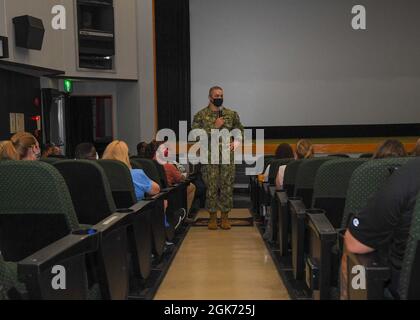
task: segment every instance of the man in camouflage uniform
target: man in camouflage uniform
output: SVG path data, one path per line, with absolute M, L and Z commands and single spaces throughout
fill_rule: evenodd
M 192 129 L 202 129 L 206 131 L 210 141 L 212 129 L 221 130 L 227 129 L 229 132 L 235 129 L 241 130 L 241 137 L 236 137 L 234 141 L 229 139 L 228 145 L 223 148 L 223 139 L 216 150 L 209 150 L 209 164 L 202 164 L 202 176 L 207 188 L 206 207 L 210 214 L 209 230 L 217 230 L 218 226 L 217 219 L 217 211 L 221 211 L 222 222 L 221 227 L 224 230 L 230 230 L 229 214 L 233 207 L 233 194 L 235 174 L 235 168 L 233 151 L 239 147 L 243 134 L 244 129 L 240 121 L 239 115 L 236 112 L 223 107 L 223 101 L 224 93 L 222 88 L 218 87 L 212 87 L 209 93 L 210 105 L 197 113 L 194 118 Z M 211 159 L 215 152 L 219 154 L 219 164 L 212 164 Z M 230 161 L 226 162 L 222 162 L 223 156 L 227 155 L 222 151 L 226 149 L 230 157 Z

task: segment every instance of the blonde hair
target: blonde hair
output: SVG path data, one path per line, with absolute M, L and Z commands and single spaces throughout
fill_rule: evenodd
M 10 160 L 21 160 L 26 157 L 30 148 L 36 146 L 37 142 L 36 138 L 32 134 L 25 132 L 19 132 L 12 137 L 10 141 L 2 141 L 0 149 L 0 158 Z
M 305 140 L 299 140 L 296 147 L 297 158 L 300 159 L 306 159 L 313 158 L 314 154 L 314 150 L 313 146 L 309 141 Z
M 128 146 L 125 142 L 117 140 L 109 144 L 106 149 L 103 155 L 102 159 L 107 160 L 116 160 L 122 162 L 127 165 L 128 169 L 132 169 L 132 168 L 129 157 L 129 150 Z

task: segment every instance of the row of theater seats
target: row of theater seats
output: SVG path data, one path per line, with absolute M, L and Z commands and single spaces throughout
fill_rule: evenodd
M 343 241 L 344 233 L 351 218 L 365 207 L 369 199 L 387 180 L 394 171 L 408 162 L 411 158 L 393 158 L 376 160 L 328 157 L 303 160 L 281 160 L 265 159 L 266 165 L 271 164 L 268 183 L 259 182 L 257 177 L 252 177 L 250 186 L 254 212 L 258 218 L 264 220 L 261 213 L 269 210 L 270 224 L 274 227 L 270 240 L 281 258 L 290 258 L 294 280 L 305 284 L 313 299 L 339 299 L 341 259 L 343 253 Z M 347 295 L 351 299 L 384 299 L 384 287 L 391 274 L 389 268 L 375 253 L 367 255 L 348 255 Z M 420 235 L 420 194 L 413 219 L 411 232 L 402 271 L 400 285 L 401 299 L 420 299 L 420 284 L 416 280 L 420 273 L 415 271 L 420 268 L 420 254 L 416 248 Z M 353 266 L 365 266 L 367 285 L 365 289 L 355 288 L 351 285 Z M 284 178 L 284 190 L 276 190 L 274 181 L 278 168 L 283 165 L 287 165 Z
M 44 162 L 0 161 L 0 299 L 89 299 L 122 300 L 127 299 L 134 284 L 145 283 L 151 274 L 152 266 L 160 261 L 165 255 L 165 245 L 175 237 L 175 223 L 174 213 L 180 208 L 186 208 L 186 189 L 189 181 L 173 187 L 168 187 L 163 169 L 152 160 L 132 159 L 133 168 L 142 168 L 150 178 L 161 185 L 161 193 L 149 199 L 137 202 L 129 169 L 123 163 L 108 160 L 84 161 L 51 159 Z M 169 227 L 165 226 L 164 200 L 169 202 L 166 211 Z

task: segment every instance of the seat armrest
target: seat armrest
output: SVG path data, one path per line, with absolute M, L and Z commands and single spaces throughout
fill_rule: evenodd
M 187 186 L 192 182 L 191 180 L 187 178 L 188 179 L 186 179 L 183 181 L 179 183 L 174 185 L 174 187 L 176 187 L 185 186 L 183 185 Z
M 19 279 L 24 282 L 30 277 L 34 277 L 35 275 L 40 274 L 58 264 L 62 261 L 69 259 L 73 257 L 91 253 L 96 251 L 98 248 L 101 234 L 97 232 L 90 234 L 88 230 L 75 231 L 80 234 L 71 234 L 55 242 L 26 258 L 18 263 L 18 269 Z
M 269 186 L 269 193 L 272 198 L 274 198 L 276 194 L 276 186 Z
M 129 209 L 125 212 L 118 212 L 113 214 L 99 223 L 92 227 L 95 230 L 102 233 L 105 236 L 110 232 L 120 228 L 127 227 L 132 223 L 132 216 L 135 212 Z
M 178 187 L 174 186 L 171 186 L 173 187 L 169 187 L 161 189 L 161 192 L 165 193 L 169 193 L 173 191 Z
M 288 201 L 288 196 L 286 191 L 276 191 L 276 193 L 277 199 L 280 205 L 283 205 L 281 206 L 287 205 Z
M 331 298 L 331 289 L 333 286 L 334 275 L 332 270 L 334 270 L 334 260 L 332 253 L 332 248 L 336 242 L 337 235 L 336 231 L 325 214 L 307 214 L 306 227 L 307 232 L 308 248 L 305 259 L 306 265 L 306 281 L 307 285 L 312 291 L 312 295 L 314 299 L 326 300 Z
M 164 192 L 168 192 L 168 193 L 178 189 L 181 188 L 186 187 L 188 186 L 190 182 L 183 181 L 183 182 L 176 184 L 174 184 L 174 185 L 164 189 L 161 190 Z
M 263 184 L 262 182 L 262 187 L 265 193 L 268 194 L 270 191 L 270 184 L 268 182 L 264 182 Z
M 367 254 L 355 254 L 346 252 L 347 258 L 347 264 L 348 282 L 347 286 L 349 291 L 349 299 L 374 300 L 379 300 L 384 298 L 385 283 L 390 279 L 391 273 L 390 266 L 380 259 L 378 252 L 374 252 Z M 365 273 L 365 278 L 366 288 L 353 288 L 352 283 L 353 277 L 360 276 L 360 267 L 362 267 Z M 354 267 L 358 267 L 356 274 L 352 272 Z
M 138 213 L 145 209 L 147 209 L 150 207 L 154 206 L 155 202 L 154 200 L 148 201 L 143 200 L 138 202 L 129 209 L 137 213 Z
M 166 192 L 162 192 L 161 190 L 161 192 L 155 195 L 151 196 L 147 195 L 144 199 L 144 201 L 154 201 L 162 199 L 164 199 L 162 200 L 166 199 L 168 193 Z
M 289 198 L 289 202 L 290 210 L 294 212 L 299 216 L 304 216 L 306 215 L 306 211 L 307 209 L 305 205 L 301 199 L 297 199 L 297 200 Z
M 319 214 L 307 214 L 307 224 L 308 228 L 312 229 L 318 236 L 321 241 L 328 241 L 335 242 L 337 238 L 337 232 L 328 219 L 325 214 L 321 213 Z

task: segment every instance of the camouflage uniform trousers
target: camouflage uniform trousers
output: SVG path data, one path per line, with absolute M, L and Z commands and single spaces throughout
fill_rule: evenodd
M 202 170 L 202 176 L 207 188 L 206 201 L 206 207 L 209 213 L 217 213 L 219 209 L 223 213 L 229 213 L 233 207 L 233 195 L 235 175 L 235 164 L 229 164 L 225 165 L 221 164 L 217 165 L 209 164 L 207 165 L 203 165 Z

